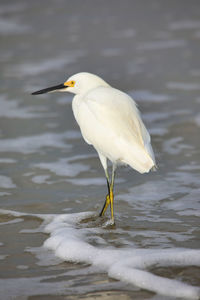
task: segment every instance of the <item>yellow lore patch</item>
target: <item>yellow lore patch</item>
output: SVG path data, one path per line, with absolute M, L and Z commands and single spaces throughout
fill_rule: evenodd
M 75 83 L 75 81 L 71 80 L 73 81 L 67 81 L 63 84 L 65 85 L 63 86 L 74 87 Z

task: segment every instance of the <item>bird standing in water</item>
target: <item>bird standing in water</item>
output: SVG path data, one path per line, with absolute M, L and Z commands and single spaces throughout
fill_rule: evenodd
M 82 133 L 84 140 L 95 148 L 98 154 L 106 175 L 108 191 L 104 205 L 99 216 L 103 216 L 108 206 L 110 205 L 111 211 L 111 223 L 114 224 L 114 195 L 113 191 L 114 185 L 115 172 L 117 165 L 128 165 L 140 173 L 146 173 L 156 168 L 154 154 L 152 149 L 150 136 L 141 118 L 135 102 L 132 98 L 125 93 L 112 87 L 101 78 L 93 74 L 83 72 L 71 76 L 68 80 L 61 84 L 37 91 L 31 94 L 36 95 L 57 91 L 64 92 L 69 92 L 75 94 L 72 104 L 73 113 Z M 110 180 L 108 172 L 107 159 L 112 162 L 112 175 Z

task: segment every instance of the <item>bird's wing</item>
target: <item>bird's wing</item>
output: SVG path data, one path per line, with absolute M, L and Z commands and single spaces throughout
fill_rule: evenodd
M 100 87 L 92 91 L 86 95 L 84 101 L 88 108 L 95 117 L 97 122 L 100 122 L 107 130 L 111 134 L 118 137 L 123 138 L 134 140 L 139 144 L 144 145 L 144 143 L 150 141 L 150 137 L 141 119 L 140 114 L 138 110 L 134 101 L 126 94 L 118 90 L 111 88 Z
M 120 160 L 131 165 L 131 163 L 135 169 L 139 170 L 139 166 L 133 165 L 131 161 L 133 156 L 135 162 L 140 160 L 142 164 L 142 157 L 147 156 L 147 160 L 153 160 L 150 142 L 150 136 L 143 123 L 135 103 L 128 95 L 116 89 L 108 87 L 100 87 L 91 91 L 83 97 L 80 105 L 78 122 L 80 126 L 83 136 L 88 143 L 93 144 L 97 151 L 102 153 L 107 157 L 114 160 Z

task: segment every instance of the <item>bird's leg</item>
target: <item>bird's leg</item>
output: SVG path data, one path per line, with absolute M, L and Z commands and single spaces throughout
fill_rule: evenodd
M 103 216 L 105 212 L 106 211 L 108 206 L 110 203 L 110 188 L 109 177 L 107 169 L 105 169 L 105 173 L 107 181 L 108 193 L 106 197 L 106 199 L 102 209 L 100 213 L 100 216 Z
M 113 163 L 112 172 L 112 177 L 110 186 L 110 190 L 109 194 L 110 198 L 110 202 L 111 216 L 111 220 L 114 225 L 114 192 L 113 194 L 114 185 L 115 171 L 116 167 Z

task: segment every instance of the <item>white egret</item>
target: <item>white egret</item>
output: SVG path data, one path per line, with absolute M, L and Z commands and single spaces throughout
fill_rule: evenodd
M 118 165 L 128 165 L 140 173 L 146 173 L 156 168 L 156 165 L 153 150 L 152 151 L 150 136 L 141 118 L 135 102 L 132 98 L 125 93 L 112 87 L 98 76 L 84 72 L 71 76 L 68 80 L 61 84 L 37 91 L 31 94 L 36 95 L 55 91 L 75 93 L 72 103 L 72 107 L 75 118 L 80 128 L 84 140 L 89 144 L 94 146 L 98 154 L 106 175 L 108 191 L 104 205 L 99 216 L 103 216 L 108 206 L 110 205 L 111 211 L 111 221 L 114 225 L 114 211 L 113 207 L 114 197 L 113 191 L 114 185 L 115 170 Z M 109 177 L 107 163 L 107 158 L 112 162 L 112 173 L 111 180 Z

